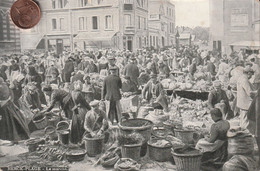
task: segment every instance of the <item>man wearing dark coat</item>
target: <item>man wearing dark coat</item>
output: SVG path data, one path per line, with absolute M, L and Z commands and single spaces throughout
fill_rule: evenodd
M 132 57 L 130 59 L 130 63 L 126 65 L 125 69 L 124 70 L 124 74 L 125 76 L 129 76 L 131 81 L 135 83 L 137 86 L 138 84 L 138 79 L 140 72 L 139 74 L 139 69 L 137 65 L 135 63 L 136 58 Z
M 73 59 L 74 58 L 70 57 L 69 58 L 65 63 L 65 65 L 63 71 L 63 78 L 64 80 L 62 81 L 66 82 L 70 82 L 70 80 L 72 72 L 74 72 L 74 66 Z
M 107 58 L 109 63 L 108 64 L 108 71 L 109 69 L 108 73 L 111 74 L 110 69 L 111 68 L 116 68 L 116 73 L 118 77 L 120 75 L 120 71 L 119 67 L 115 65 L 116 61 L 115 57 L 111 56 L 110 56 Z
M 231 119 L 233 116 L 233 114 L 230 107 L 228 98 L 225 91 L 221 89 L 221 85 L 220 81 L 216 81 L 212 84 L 214 85 L 214 89 L 209 93 L 208 98 L 208 105 L 210 109 L 216 108 L 216 105 L 220 103 L 224 103 L 223 110 L 225 117 L 223 118 L 227 119 Z
M 120 103 L 121 95 L 120 90 L 122 87 L 122 82 L 119 76 L 117 76 L 117 67 L 110 67 L 110 72 L 111 74 L 104 79 L 102 90 L 102 95 L 101 99 L 104 100 L 108 100 L 107 113 L 108 118 L 113 125 L 114 119 L 115 119 L 117 123 L 120 121 L 121 115 L 121 107 Z
M 47 95 L 45 96 L 49 96 L 51 100 L 50 99 L 50 104 L 47 108 L 40 112 L 43 113 L 48 112 L 52 110 L 56 104 L 56 103 L 60 104 L 60 106 L 64 113 L 67 118 L 71 119 L 72 117 L 73 112 L 72 109 L 74 106 L 74 102 L 73 102 L 71 94 L 63 90 L 59 89 L 52 89 L 51 86 L 47 86 L 43 88 L 43 92 Z

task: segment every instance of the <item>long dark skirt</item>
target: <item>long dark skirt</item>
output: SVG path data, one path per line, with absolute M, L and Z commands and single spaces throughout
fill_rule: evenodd
M 83 136 L 84 132 L 84 120 L 82 120 L 82 117 L 78 114 L 73 114 L 72 119 L 72 123 L 70 135 L 70 139 L 71 143 L 76 144 L 82 141 Z
M 213 152 L 207 152 L 203 153 L 203 155 L 201 161 L 202 162 L 201 166 L 207 166 L 205 167 L 209 166 L 213 168 L 219 168 L 227 161 L 228 157 L 228 152 L 227 150 L 228 146 L 228 142 L 226 141 L 220 148 Z
M 14 141 L 18 141 L 22 140 L 29 139 L 29 130 L 22 113 L 20 111 L 14 104 L 14 103 L 10 101 L 2 107 L 0 107 L 0 114 L 1 118 L 0 123 L 0 139 L 5 140 Z

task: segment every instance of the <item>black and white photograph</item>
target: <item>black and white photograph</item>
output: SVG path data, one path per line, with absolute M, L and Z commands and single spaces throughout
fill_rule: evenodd
M 260 0 L 254 0 L 0 0 L 0 171 L 154 171 L 260 171 Z

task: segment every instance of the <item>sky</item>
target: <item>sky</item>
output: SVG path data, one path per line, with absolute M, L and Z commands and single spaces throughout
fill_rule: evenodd
M 209 27 L 209 0 L 170 0 L 175 4 L 176 18 L 176 26 L 183 26 L 194 27 L 198 26 Z

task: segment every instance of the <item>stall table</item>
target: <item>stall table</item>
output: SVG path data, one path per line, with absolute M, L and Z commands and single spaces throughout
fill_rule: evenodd
M 176 96 L 177 95 L 181 97 L 193 100 L 202 99 L 200 100 L 206 101 L 208 98 L 209 92 L 207 91 L 190 90 L 178 90 L 180 89 L 174 90 L 166 89 L 167 95 L 171 96 L 172 95 Z

